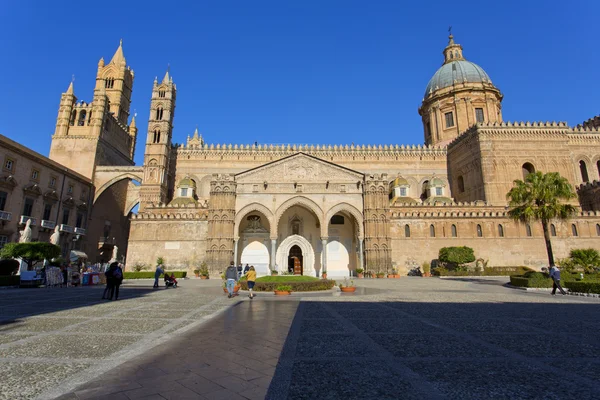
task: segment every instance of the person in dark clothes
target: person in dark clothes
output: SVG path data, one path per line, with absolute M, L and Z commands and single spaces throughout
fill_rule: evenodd
M 114 299 L 113 298 L 113 293 L 115 296 L 115 300 L 118 300 L 119 296 L 119 290 L 123 280 L 123 273 L 121 265 L 116 262 L 112 264 L 111 265 L 117 264 L 113 271 L 112 275 L 113 281 L 113 287 L 110 293 L 110 300 Z
M 566 295 L 566 293 L 562 287 L 560 283 L 560 270 L 557 265 L 555 265 L 550 268 L 549 274 L 551 278 L 553 281 L 553 289 L 551 293 L 553 295 L 557 294 L 556 293 L 556 292 L 557 287 L 560 291 L 562 295 Z
M 244 275 L 247 274 L 248 270 L 249 272 L 250 267 L 247 263 L 245 267 L 244 268 L 244 272 L 243 270 Z
M 114 292 L 114 288 L 115 280 L 113 276 L 114 271 L 116 266 L 119 264 L 115 262 L 111 264 L 110 265 L 108 269 L 105 273 L 106 281 L 106 287 L 103 293 L 102 299 L 108 299 L 110 295 L 111 299 L 112 297 L 112 293 Z

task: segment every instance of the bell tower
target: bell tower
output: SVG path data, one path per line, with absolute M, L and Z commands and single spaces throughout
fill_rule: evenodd
M 171 180 L 171 158 L 172 144 L 171 144 L 174 114 L 176 101 L 176 87 L 168 69 L 161 83 L 155 78 L 153 86 L 144 159 L 144 180 L 140 190 L 140 210 L 143 210 L 146 206 L 159 203 L 167 204 L 169 195 L 168 190 Z

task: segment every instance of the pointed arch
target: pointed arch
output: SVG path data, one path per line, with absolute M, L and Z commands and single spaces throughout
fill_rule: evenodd
M 329 222 L 334 215 L 339 212 L 345 211 L 352 215 L 354 218 L 358 236 L 360 239 L 364 238 L 363 225 L 363 217 L 361 212 L 357 208 L 350 204 L 343 202 L 345 203 L 340 203 L 332 207 L 328 210 L 326 214 L 325 221 Z
M 327 237 L 327 231 L 323 229 L 324 223 L 323 219 L 325 215 L 319 205 L 312 200 L 306 197 L 302 196 L 296 196 L 289 199 L 283 203 L 278 207 L 276 212 L 275 217 L 272 234 L 278 234 L 278 226 L 280 219 L 285 212 L 286 211 L 293 206 L 298 205 L 302 206 L 313 212 L 316 216 L 319 223 L 321 227 L 321 232 L 323 237 Z M 323 231 L 325 234 L 323 235 Z
M 252 212 L 259 212 L 263 214 L 267 219 L 269 223 L 270 227 L 271 237 L 275 238 L 277 236 L 272 233 L 276 232 L 276 228 L 274 222 L 275 217 L 271 210 L 262 204 L 258 203 L 252 203 L 245 206 L 236 212 L 234 223 L 234 236 L 238 236 L 241 222 L 246 216 Z

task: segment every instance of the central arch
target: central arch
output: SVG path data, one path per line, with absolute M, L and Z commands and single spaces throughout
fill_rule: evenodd
M 317 203 L 310 199 L 306 197 L 302 196 L 297 196 L 287 200 L 279 206 L 276 212 L 275 217 L 274 223 L 275 233 L 274 237 L 279 233 L 277 231 L 280 219 L 285 212 L 290 208 L 297 205 L 302 206 L 306 208 L 314 213 L 320 225 L 323 226 L 323 219 L 324 215 L 322 210 Z
M 287 272 L 288 264 L 288 256 L 293 246 L 297 246 L 301 249 L 303 258 L 303 275 L 315 276 L 314 266 L 315 258 L 314 249 L 308 240 L 299 235 L 291 235 L 282 241 L 277 250 L 276 257 L 277 264 L 279 268 L 279 272 Z

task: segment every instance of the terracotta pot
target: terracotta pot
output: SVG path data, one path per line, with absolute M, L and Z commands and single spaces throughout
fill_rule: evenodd
M 291 293 L 291 291 L 282 291 L 274 290 L 275 295 L 281 296 L 290 295 Z
M 386 277 L 384 275 L 380 275 L 376 277 L 379 279 L 382 279 Z
M 364 274 L 363 273 L 359 273 L 358 275 L 357 273 L 357 276 L 359 279 L 363 279 L 364 278 Z
M 200 277 L 199 276 L 199 273 L 194 273 L 196 278 Z
M 395 278 L 395 275 L 391 274 L 389 274 L 388 273 L 387 278 L 391 279 Z
M 204 279 L 209 279 L 209 277 L 204 275 L 203 275 L 199 278 Z
M 340 288 L 342 292 L 355 292 L 356 288 L 357 287 L 342 287 Z
M 322 279 L 327 279 L 327 273 L 323 273 L 322 275 Z
M 423 273 L 422 276 L 425 277 L 431 277 L 431 273 L 427 272 L 429 273 Z
M 276 273 L 271 273 L 271 276 L 278 276 L 278 274 Z

